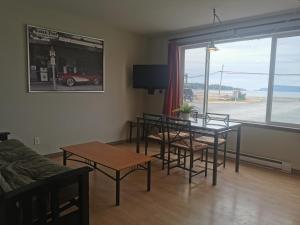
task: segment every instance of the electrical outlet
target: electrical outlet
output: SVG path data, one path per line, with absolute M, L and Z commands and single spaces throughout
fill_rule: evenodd
M 34 137 L 34 143 L 35 145 L 39 145 L 40 143 L 40 138 L 38 137 Z

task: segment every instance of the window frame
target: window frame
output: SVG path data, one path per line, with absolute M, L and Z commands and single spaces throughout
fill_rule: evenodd
M 249 124 L 261 125 L 264 126 L 279 127 L 296 129 L 300 129 L 300 124 L 287 123 L 281 122 L 272 121 L 271 117 L 272 113 L 272 105 L 273 97 L 274 83 L 276 64 L 277 42 L 278 39 L 282 38 L 300 36 L 300 31 L 297 30 L 292 31 L 277 33 L 262 35 L 257 35 L 244 37 L 240 37 L 215 41 L 216 45 L 224 43 L 243 41 L 267 38 L 271 38 L 271 44 L 270 61 L 269 70 L 268 87 L 266 108 L 265 115 L 265 122 L 253 121 L 245 120 L 231 119 L 231 121 L 242 122 Z M 180 85 L 182 92 L 181 101 L 183 102 L 184 75 L 185 67 L 185 51 L 189 49 L 198 48 L 206 48 L 205 74 L 204 83 L 204 90 L 203 109 L 202 113 L 205 114 L 207 113 L 208 105 L 209 80 L 210 58 L 210 54 L 211 54 L 208 50 L 209 41 L 205 42 L 185 45 L 180 46 L 180 68 L 181 85 Z
M 300 38 L 300 31 L 293 31 L 289 32 L 279 33 L 273 35 L 272 38 L 272 44 L 275 43 L 275 46 L 272 46 L 271 51 L 273 50 L 273 56 L 271 52 L 271 62 L 270 67 L 269 82 L 271 82 L 272 86 L 268 86 L 268 98 L 267 102 L 269 103 L 269 109 L 267 104 L 267 109 L 266 124 L 277 126 L 287 127 L 296 128 L 300 128 L 300 124 L 295 124 L 282 122 L 272 121 L 271 117 L 272 115 L 273 94 L 274 90 L 274 83 L 276 66 L 277 46 L 278 39 L 291 37 L 295 37 L 299 36 Z M 271 75 L 271 69 L 273 73 Z

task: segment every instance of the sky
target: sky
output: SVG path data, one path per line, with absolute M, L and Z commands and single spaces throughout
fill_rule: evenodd
M 220 80 L 220 70 L 224 64 L 224 71 L 232 71 L 238 74 L 231 74 L 227 72 L 223 72 L 223 80 L 222 84 L 225 85 L 241 88 L 248 90 L 257 90 L 268 87 L 268 76 L 270 64 L 271 46 L 271 38 L 265 38 L 259 39 L 241 41 L 228 43 L 216 44 L 220 51 L 211 52 L 210 67 L 210 84 L 219 84 Z M 300 36 L 282 38 L 278 39 L 277 48 L 275 74 L 299 74 L 299 76 L 275 76 L 275 85 L 279 85 L 300 86 Z M 186 50 L 185 55 L 185 74 L 189 74 L 189 78 L 188 82 L 204 82 L 205 64 L 205 60 L 206 48 L 195 48 Z M 237 72 L 266 73 L 266 75 L 244 74 Z

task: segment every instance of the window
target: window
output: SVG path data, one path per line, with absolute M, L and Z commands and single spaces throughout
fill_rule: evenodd
M 208 101 L 208 112 L 221 113 L 229 114 L 232 119 L 264 122 L 266 117 L 267 100 L 268 90 L 269 75 L 271 44 L 271 38 L 265 38 L 263 39 L 249 40 L 226 43 L 218 45 L 219 51 L 213 52 L 210 56 L 209 90 Z
M 275 63 L 274 81 L 273 90 L 272 107 L 271 114 L 271 122 L 289 123 L 300 124 L 300 48 L 298 47 L 300 43 L 300 36 L 293 36 L 291 37 L 277 38 L 276 58 Z
M 204 108 L 205 73 L 206 53 L 206 47 L 199 47 L 185 50 L 185 55 L 184 86 L 183 97 L 184 101 L 190 102 L 196 109 L 202 112 Z
M 232 41 L 220 42 L 216 44 L 220 51 L 212 52 L 207 52 L 207 45 L 200 45 L 196 47 L 190 46 L 182 48 L 184 52 L 184 84 L 183 99 L 194 105 L 200 112 L 207 113 L 205 112 L 230 114 L 230 118 L 234 120 L 248 121 L 271 124 L 286 124 L 299 127 L 300 123 L 300 48 L 296 47 L 300 45 L 300 35 L 292 34 L 288 36 L 276 35 L 252 39 L 244 39 Z

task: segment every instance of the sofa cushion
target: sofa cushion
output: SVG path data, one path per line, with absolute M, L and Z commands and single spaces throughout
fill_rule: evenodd
M 0 143 L 0 186 L 3 192 L 8 192 L 14 190 L 27 184 L 29 184 L 35 181 L 41 180 L 66 171 L 68 170 L 68 168 L 57 164 L 45 157 L 38 154 L 29 148 L 19 141 L 12 139 Z

